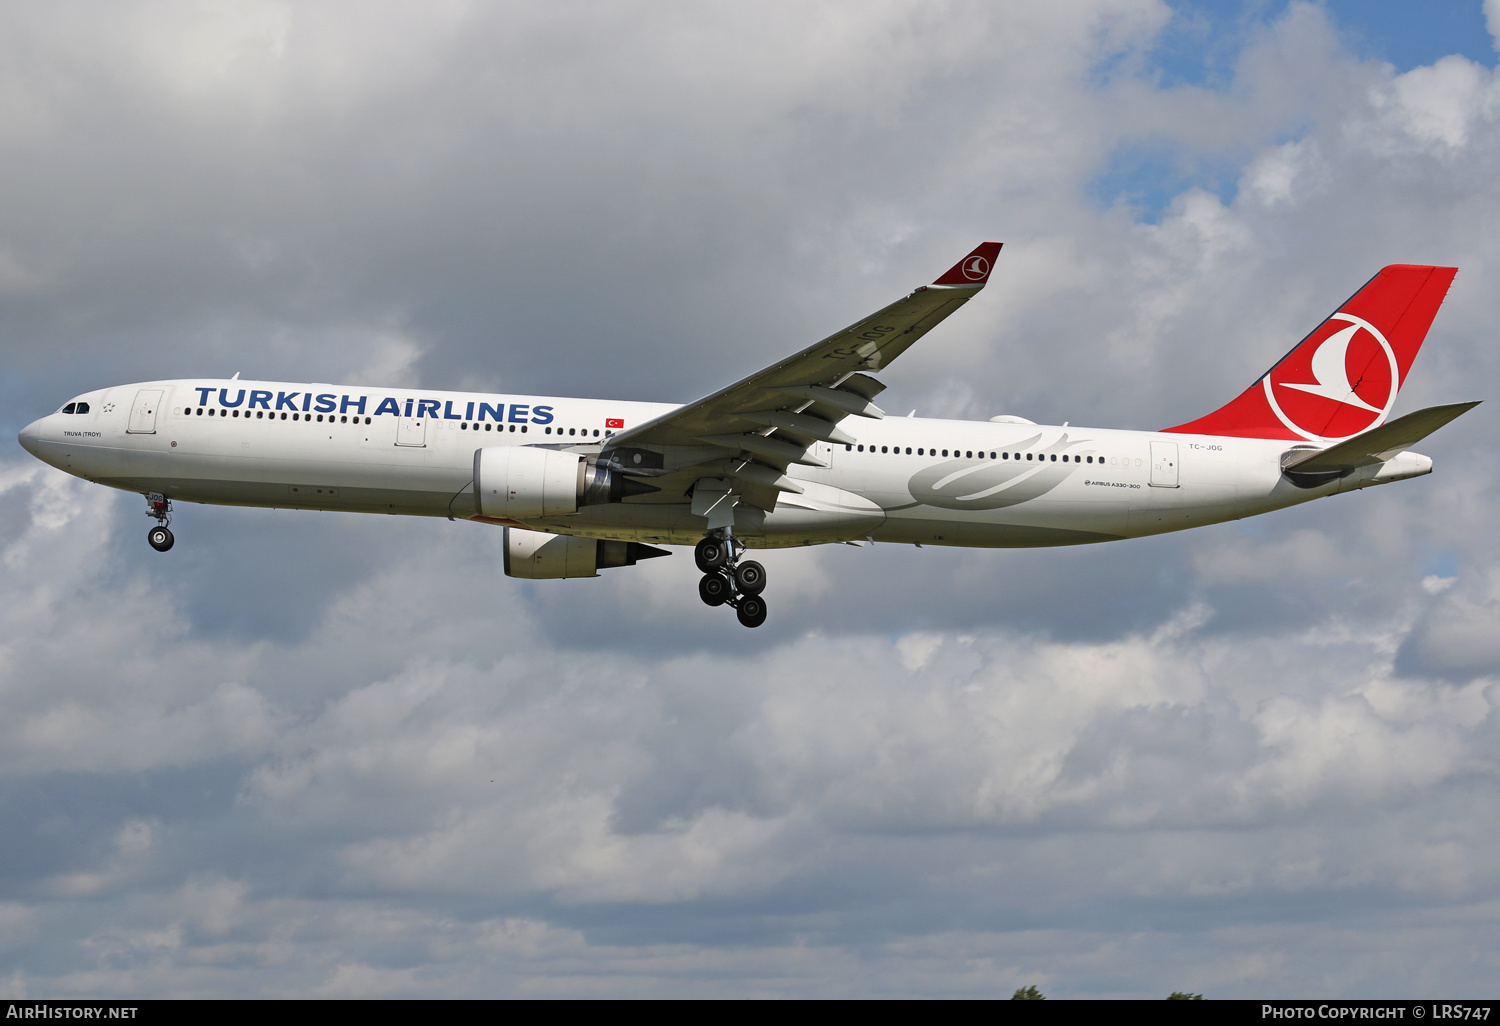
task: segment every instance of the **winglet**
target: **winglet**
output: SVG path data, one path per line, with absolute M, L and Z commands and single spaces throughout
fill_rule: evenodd
M 968 255 L 956 264 L 947 272 L 933 282 L 934 285 L 964 285 L 983 286 L 987 281 L 1002 245 L 998 242 L 983 242 Z

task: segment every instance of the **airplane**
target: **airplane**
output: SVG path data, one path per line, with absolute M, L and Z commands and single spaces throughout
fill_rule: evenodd
M 1154 431 L 1040 425 L 1013 414 L 979 421 L 887 417 L 873 401 L 885 386 L 875 375 L 986 286 L 1002 245 L 985 241 L 937 279 L 807 349 L 686 405 L 593 399 L 226 379 L 161 380 L 109 387 L 79 395 L 20 431 L 20 444 L 39 459 L 78 478 L 145 495 L 153 549 L 171 550 L 173 502 L 448 517 L 501 526 L 505 574 L 524 579 L 575 579 L 670 553 L 658 546 L 694 546 L 702 602 L 732 607 L 746 628 L 766 621 L 766 571 L 748 550 L 844 542 L 989 547 L 1076 545 L 1146 536 L 1257 515 L 1326 496 L 1428 474 L 1433 462 L 1410 447 L 1478 403 L 1435 406 L 1390 420 L 1399 390 L 1457 271 L 1453 267 L 1387 265 L 1236 399 L 1195 421 Z

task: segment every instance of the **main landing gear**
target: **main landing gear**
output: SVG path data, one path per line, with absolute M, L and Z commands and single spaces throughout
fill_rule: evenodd
M 767 613 L 765 602 L 761 595 L 766 585 L 765 569 L 758 561 L 738 559 L 743 550 L 728 531 L 722 531 L 720 536 L 708 536 L 695 546 L 695 562 L 704 575 L 699 584 L 699 596 L 708 606 L 729 605 L 735 608 L 739 621 L 744 627 L 754 628 L 764 623 Z
M 150 493 L 146 495 L 148 506 L 146 514 L 157 520 L 157 525 L 148 532 L 148 542 L 157 552 L 165 552 L 172 548 L 175 539 L 168 526 L 172 515 L 172 505 L 170 500 L 160 493 Z

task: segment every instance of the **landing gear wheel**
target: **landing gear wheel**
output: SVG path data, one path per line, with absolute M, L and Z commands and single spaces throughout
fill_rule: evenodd
M 172 532 L 166 526 L 159 526 L 151 529 L 148 533 L 148 542 L 153 549 L 160 552 L 165 552 L 171 549 L 175 540 Z
M 765 621 L 767 613 L 765 602 L 760 596 L 744 596 L 740 601 L 736 611 L 739 622 L 747 628 L 754 628 L 762 625 Z
M 700 599 L 707 605 L 712 607 L 722 605 L 732 597 L 732 588 L 729 579 L 721 572 L 716 571 L 705 574 L 698 587 Z
M 722 540 L 715 538 L 705 538 L 695 545 L 695 561 L 701 572 L 710 573 L 721 567 L 729 560 L 729 546 Z
M 764 568 L 759 562 L 751 560 L 736 564 L 734 571 L 734 579 L 737 590 L 747 596 L 757 596 L 766 588 L 766 574 Z

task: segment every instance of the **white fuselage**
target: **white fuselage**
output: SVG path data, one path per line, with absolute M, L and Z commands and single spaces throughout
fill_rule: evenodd
M 50 414 L 24 429 L 21 443 L 42 460 L 79 477 L 121 489 L 200 503 L 473 518 L 474 450 L 488 446 L 541 444 L 586 454 L 598 452 L 612 430 L 642 423 L 675 409 L 670 404 L 208 379 L 150 382 L 103 389 L 77 397 L 90 412 Z M 786 473 L 804 490 L 782 493 L 772 513 L 742 507 L 734 531 L 750 547 L 770 547 L 862 539 L 908 543 L 996 547 L 1074 544 L 1154 534 L 1254 515 L 1330 494 L 1429 472 L 1431 461 L 1412 452 L 1310 488 L 1299 487 L 1280 472 L 1286 441 L 1142 431 L 908 418 L 848 418 L 840 426 L 857 440 L 852 445 L 819 443 L 814 452 L 827 467 L 793 466 Z M 692 544 L 704 536 L 704 523 L 680 487 L 526 523 L 537 530 L 612 540 Z

